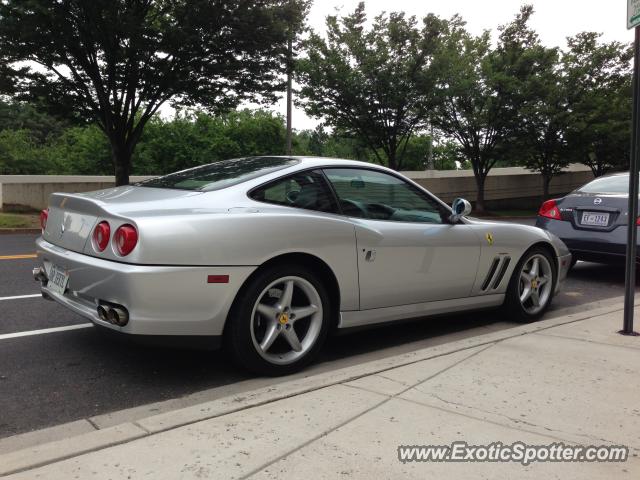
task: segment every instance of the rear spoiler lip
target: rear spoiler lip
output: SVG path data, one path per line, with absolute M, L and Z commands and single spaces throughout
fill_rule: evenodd
M 51 194 L 49 198 L 49 207 L 53 207 L 61 209 L 80 213 L 84 213 L 98 217 L 113 216 L 114 212 L 106 210 L 99 201 L 76 194 L 72 193 L 57 192 Z

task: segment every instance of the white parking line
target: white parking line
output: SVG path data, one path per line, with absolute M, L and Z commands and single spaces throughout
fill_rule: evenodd
M 42 294 L 38 293 L 39 294 L 20 295 L 16 296 L 0 297 L 0 301 L 7 300 L 13 300 L 18 299 L 31 298 L 42 297 Z
M 6 334 L 0 334 L 0 340 L 8 339 L 27 336 L 39 335 L 58 332 L 80 329 L 91 327 L 94 325 L 91 323 L 85 323 L 83 324 L 73 325 L 53 328 L 18 332 Z

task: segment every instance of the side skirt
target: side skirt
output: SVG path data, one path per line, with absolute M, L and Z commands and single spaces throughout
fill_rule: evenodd
M 495 307 L 503 304 L 505 296 L 504 294 L 486 295 L 413 304 L 357 311 L 345 311 L 340 313 L 338 328 L 347 328 L 363 326 L 392 321 L 471 310 Z

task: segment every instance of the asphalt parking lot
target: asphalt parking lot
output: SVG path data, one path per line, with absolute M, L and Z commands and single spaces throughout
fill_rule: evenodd
M 38 284 L 32 279 L 31 270 L 36 264 L 34 243 L 35 235 L 0 235 L 0 438 L 32 430 L 159 401 L 183 397 L 215 388 L 221 397 L 226 389 L 248 389 L 257 382 L 277 382 L 279 379 L 255 379 L 232 365 L 221 350 L 217 352 L 144 346 L 108 336 L 94 328 L 74 328 L 88 323 L 85 319 L 39 296 Z M 307 370 L 303 375 L 334 369 L 431 345 L 516 326 L 493 310 L 407 323 L 331 338 L 318 363 Z M 580 262 L 571 273 L 564 291 L 553 301 L 552 310 L 557 311 L 623 295 L 624 268 Z

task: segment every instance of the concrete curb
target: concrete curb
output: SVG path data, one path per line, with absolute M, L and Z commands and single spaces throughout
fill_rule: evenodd
M 0 476 L 16 473 L 144 437 L 261 405 L 339 384 L 344 383 L 406 365 L 536 332 L 622 310 L 623 306 L 621 302 L 590 309 L 586 304 L 579 312 L 564 314 L 542 321 L 422 349 L 394 356 L 286 382 L 176 410 L 147 417 L 140 420 L 82 434 L 0 455 Z

